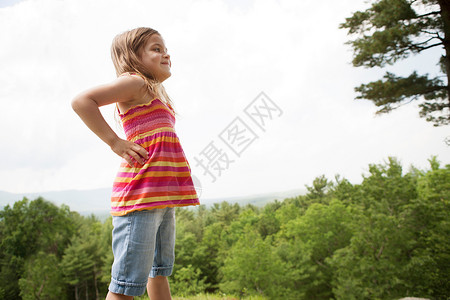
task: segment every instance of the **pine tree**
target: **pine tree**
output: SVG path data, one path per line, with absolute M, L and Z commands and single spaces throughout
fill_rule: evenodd
M 389 72 L 384 75 L 382 79 L 358 86 L 354 89 L 358 94 L 356 99 L 366 99 L 372 101 L 379 109 L 376 114 L 387 113 L 403 105 L 419 99 L 420 115 L 435 126 L 450 125 L 450 89 L 449 85 L 450 71 L 450 1 L 446 0 L 378 0 L 373 2 L 371 7 L 364 11 L 357 11 L 339 27 L 348 30 L 348 34 L 357 37 L 347 43 L 352 46 L 354 52 L 353 65 L 357 67 L 363 66 L 369 68 L 391 65 L 414 54 L 418 54 L 435 47 L 442 47 L 445 53 L 434 63 L 439 63 L 441 71 L 444 75 L 429 78 L 428 74 L 420 75 L 415 71 L 407 77 L 401 77 Z M 442 76 L 447 80 L 441 80 Z

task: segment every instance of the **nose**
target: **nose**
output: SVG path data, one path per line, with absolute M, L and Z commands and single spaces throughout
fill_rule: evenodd
M 163 56 L 163 57 L 169 61 L 170 64 L 170 53 L 169 55 L 166 51 Z
M 170 67 L 171 65 L 170 55 L 166 52 L 166 54 L 165 52 L 163 56 L 166 60 L 167 58 L 167 60 L 169 64 Z

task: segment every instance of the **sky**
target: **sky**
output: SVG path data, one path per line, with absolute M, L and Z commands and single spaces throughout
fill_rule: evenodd
M 444 165 L 450 162 L 450 148 L 444 141 L 450 134 L 449 127 L 436 127 L 419 117 L 417 103 L 412 103 L 386 115 L 375 116 L 376 108 L 369 100 L 355 100 L 354 87 L 380 78 L 386 70 L 405 76 L 416 70 L 421 74 L 437 75 L 438 71 L 436 64 L 443 50 L 436 48 L 383 69 L 356 68 L 351 65 L 352 53 L 346 31 L 337 27 L 353 12 L 367 8 L 367 1 L 297 0 L 185 0 L 181 1 L 105 0 L 0 0 L 0 28 L 9 28 L 0 32 L 0 97 L 2 113 L 0 120 L 0 190 L 15 193 L 25 193 L 64 190 L 82 190 L 111 187 L 121 159 L 87 128 L 73 111 L 69 103 L 80 91 L 115 80 L 115 74 L 109 51 L 113 36 L 126 30 L 142 26 L 154 28 L 160 32 L 171 56 L 172 76 L 163 83 L 178 112 L 176 130 L 191 166 L 195 182 L 203 198 L 231 197 L 301 189 L 323 174 L 332 180 L 338 174 L 356 184 L 368 173 L 369 164 L 383 164 L 390 156 L 398 158 L 407 172 L 411 165 L 424 169 L 429 168 L 428 159 L 435 154 Z M 123 137 L 123 133 L 114 118 L 114 106 L 101 107 L 102 113 L 109 124 Z

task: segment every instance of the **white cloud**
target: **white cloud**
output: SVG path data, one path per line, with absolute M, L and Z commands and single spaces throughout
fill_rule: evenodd
M 411 105 L 389 115 L 374 117 L 375 108 L 369 101 L 354 101 L 354 86 L 380 77 L 384 70 L 355 69 L 350 65 L 352 54 L 345 42 L 349 37 L 337 26 L 355 10 L 364 8 L 364 4 L 351 1 L 323 1 L 265 0 L 259 1 L 191 0 L 187 1 L 51 0 L 28 0 L 0 10 L 0 27 L 10 29 L 1 33 L 0 61 L 2 66 L 0 95 L 3 111 L 0 126 L 2 168 L 0 172 L 0 190 L 15 192 L 28 192 L 65 189 L 83 189 L 110 186 L 118 165 L 118 158 L 86 128 L 70 108 L 70 100 L 79 92 L 89 87 L 107 82 L 115 77 L 109 54 L 110 41 L 118 33 L 137 26 L 154 27 L 163 35 L 172 58 L 172 76 L 165 84 L 180 114 L 177 124 L 177 130 L 194 171 L 203 184 L 203 197 L 230 196 L 302 188 L 304 184 L 311 184 L 314 177 L 323 174 L 332 177 L 337 173 L 357 182 L 370 163 L 380 163 L 389 155 L 397 156 L 406 166 L 412 163 L 425 168 L 427 159 L 434 153 L 447 164 L 450 157 L 443 140 L 448 133 L 448 128 L 435 128 L 418 117 L 417 108 Z M 261 91 L 265 92 L 283 109 L 283 115 L 269 124 L 267 132 L 259 132 L 260 138 L 212 184 L 193 160 L 211 140 L 218 140 L 217 136 Z M 408 73 L 410 68 L 433 72 L 429 65 L 422 67 L 420 63 L 432 57 L 423 56 L 405 62 L 394 70 Z M 113 107 L 102 108 L 105 118 L 115 129 Z

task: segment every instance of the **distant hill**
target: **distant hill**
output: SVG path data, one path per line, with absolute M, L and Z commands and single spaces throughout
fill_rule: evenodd
M 16 201 L 21 200 L 25 197 L 31 200 L 33 200 L 41 196 L 45 199 L 54 203 L 59 206 L 62 204 L 68 205 L 71 210 L 83 213 L 95 213 L 104 211 L 108 209 L 109 205 L 111 190 L 110 188 L 102 188 L 104 189 L 82 190 L 75 190 L 53 191 L 38 193 L 25 193 L 17 194 L 0 191 L 0 207 L 4 207 L 8 204 L 12 204 Z
M 258 194 L 244 196 L 228 197 L 208 199 L 200 199 L 201 203 L 207 206 L 211 206 L 215 203 L 219 203 L 225 201 L 231 203 L 237 203 L 242 206 L 249 204 L 261 207 L 270 202 L 277 200 L 281 201 L 287 198 L 293 197 L 306 194 L 307 190 L 305 189 L 297 189 L 281 192 L 277 192 Z
M 41 197 L 58 205 L 64 204 L 69 206 L 72 211 L 76 211 L 83 215 L 93 214 L 102 217 L 109 215 L 109 211 L 111 188 L 101 188 L 103 189 L 83 190 L 75 190 L 53 191 L 38 193 L 11 193 L 0 191 L 0 209 L 7 205 L 11 205 L 16 201 L 21 200 L 25 197 L 31 200 Z M 201 203 L 209 207 L 216 203 L 226 201 L 230 203 L 237 203 L 242 206 L 249 204 L 257 206 L 263 206 L 267 203 L 276 200 L 282 201 L 287 198 L 301 195 L 306 193 L 306 189 L 297 189 L 283 192 L 277 192 L 235 197 L 224 197 L 208 199 L 199 198 Z

